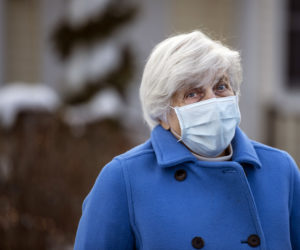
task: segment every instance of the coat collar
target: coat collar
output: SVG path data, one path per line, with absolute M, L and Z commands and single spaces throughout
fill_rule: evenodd
M 162 167 L 168 167 L 180 164 L 186 162 L 199 162 L 196 158 L 183 144 L 179 142 L 171 132 L 166 130 L 159 125 L 152 130 L 151 136 L 151 141 L 157 158 L 158 164 Z M 252 165 L 257 168 L 261 168 L 261 163 L 251 142 L 249 138 L 242 132 L 240 128 L 237 128 L 234 139 L 232 141 L 233 152 L 232 161 L 234 161 L 242 164 L 244 163 Z M 210 163 L 208 164 L 220 164 L 218 163 Z
M 243 163 L 252 165 L 256 167 L 256 168 L 260 168 L 263 166 L 262 165 L 257 154 L 255 149 L 251 141 L 242 130 L 238 127 L 237 128 L 235 132 L 235 135 L 232 141 L 233 153 L 232 160 L 239 163 L 243 164 Z

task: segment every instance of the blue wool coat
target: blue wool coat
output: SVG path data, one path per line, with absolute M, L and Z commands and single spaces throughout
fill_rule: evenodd
M 178 142 L 176 138 L 168 131 L 164 130 L 161 126 L 157 126 L 151 133 L 151 139 L 139 146 L 115 158 L 103 168 L 92 189 L 84 201 L 82 216 L 79 223 L 75 243 L 75 249 L 126 250 L 138 249 L 149 250 L 177 250 L 200 249 L 223 250 L 251 249 L 272 250 L 300 250 L 300 176 L 298 168 L 293 160 L 287 153 L 250 140 L 238 127 L 232 143 L 233 151 L 232 161 L 222 162 L 207 162 L 197 160 L 183 144 Z

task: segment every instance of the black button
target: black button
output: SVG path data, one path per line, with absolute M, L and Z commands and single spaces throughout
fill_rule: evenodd
M 248 245 L 252 247 L 256 247 L 260 245 L 260 239 L 258 235 L 250 235 L 247 240 Z
M 200 237 L 194 237 L 192 241 L 192 246 L 196 249 L 200 249 L 204 247 L 204 240 Z
M 187 175 L 186 171 L 182 169 L 180 169 L 176 171 L 174 177 L 175 175 L 175 179 L 178 181 L 182 181 L 186 179 Z

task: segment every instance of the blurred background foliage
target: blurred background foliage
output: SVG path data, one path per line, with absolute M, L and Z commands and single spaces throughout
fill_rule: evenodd
M 133 77 L 135 69 L 131 45 L 125 42 L 119 42 L 114 36 L 124 25 L 130 25 L 138 10 L 137 5 L 123 1 L 71 1 L 67 4 L 72 13 L 58 20 L 49 36 L 53 50 L 62 65 L 71 63 L 69 76 L 60 82 L 61 86 L 55 92 L 50 88 L 40 88 L 23 83 L 8 84 L 2 91 L 3 103 L 2 128 L 0 132 L 0 151 L 2 158 L 0 209 L 0 249 L 72 249 L 76 229 L 81 213 L 81 205 L 102 167 L 114 157 L 132 147 L 134 142 L 126 134 L 123 120 L 127 117 L 123 114 L 126 103 L 126 90 Z M 88 2 L 95 5 L 96 10 L 90 10 L 85 13 L 81 13 Z M 92 61 L 93 68 L 85 69 L 87 61 Z M 80 49 L 79 56 L 74 56 Z

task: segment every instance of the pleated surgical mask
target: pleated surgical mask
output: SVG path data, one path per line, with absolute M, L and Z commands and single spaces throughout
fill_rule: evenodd
M 221 154 L 230 144 L 235 134 L 235 129 L 239 124 L 241 118 L 238 103 L 238 96 L 227 96 L 229 97 L 217 98 L 213 98 L 180 107 L 171 107 L 175 110 L 181 129 L 181 137 L 175 133 L 186 146 L 195 153 L 207 157 L 215 157 Z

